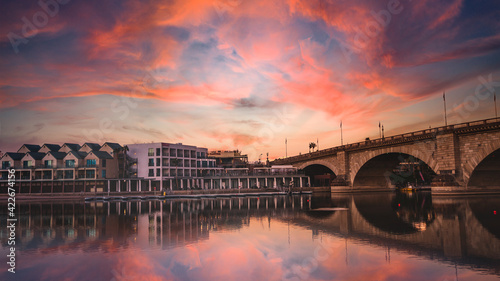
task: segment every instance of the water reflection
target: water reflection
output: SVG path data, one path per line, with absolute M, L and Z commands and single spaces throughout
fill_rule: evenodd
M 419 280 L 423 278 L 439 280 L 482 280 L 497 279 L 500 274 L 500 222 L 496 211 L 500 205 L 500 197 L 482 197 L 465 199 L 434 198 L 428 193 L 405 194 L 395 193 L 373 193 L 353 195 L 233 198 L 189 200 L 93 202 L 22 203 L 18 205 L 18 223 L 16 231 L 17 272 L 14 276 L 20 280 L 55 280 L 64 279 L 87 280 L 213 280 L 217 279 L 240 280 L 331 280 L 360 279 L 371 280 L 375 275 L 380 280 Z M 2 254 L 7 254 L 6 205 L 0 205 Z M 12 276 L 1 272 L 2 279 Z M 415 261 L 407 257 L 419 257 Z
M 435 214 L 432 207 L 432 198 L 430 192 L 397 192 L 393 200 L 392 205 L 393 209 L 398 217 L 405 222 L 413 226 L 415 230 L 420 231 L 426 230 L 429 225 L 433 222 L 435 218 Z

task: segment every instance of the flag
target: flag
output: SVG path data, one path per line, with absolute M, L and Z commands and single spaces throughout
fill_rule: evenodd
M 443 92 L 443 100 L 446 101 L 445 98 L 445 92 Z
M 496 92 L 494 92 L 494 102 L 496 102 Z
M 379 128 L 381 128 L 381 124 L 379 120 Z
M 285 138 L 285 144 L 287 144 L 287 138 Z
M 342 128 L 342 120 L 340 123 L 340 128 Z

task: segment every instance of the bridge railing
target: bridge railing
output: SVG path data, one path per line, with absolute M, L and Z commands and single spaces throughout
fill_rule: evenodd
M 482 120 L 468 122 L 427 129 L 406 133 L 387 137 L 370 140 L 339 146 L 299 155 L 286 158 L 276 159 L 276 163 L 287 162 L 302 161 L 323 156 L 335 154 L 339 151 L 341 151 L 362 148 L 362 147 L 389 144 L 395 141 L 403 141 L 418 138 L 432 137 L 441 133 L 451 131 L 458 129 L 476 127 L 490 124 L 499 123 L 500 125 L 500 118 L 491 118 Z

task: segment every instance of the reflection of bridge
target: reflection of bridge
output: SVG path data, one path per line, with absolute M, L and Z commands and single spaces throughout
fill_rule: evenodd
M 339 196 L 335 194 L 334 207 L 346 207 L 348 210 L 327 211 L 311 213 L 324 213 L 320 216 L 305 215 L 294 219 L 295 223 L 315 230 L 356 239 L 367 240 L 372 244 L 389 245 L 394 249 L 434 258 L 444 259 L 480 267 L 489 264 L 496 273 L 500 274 L 500 218 L 494 212 L 500 203 L 500 198 L 446 199 L 442 198 L 434 199 L 428 206 L 421 220 L 408 220 L 402 211 L 405 205 L 416 205 L 420 206 L 427 205 L 426 200 L 431 200 L 430 193 L 426 198 L 404 200 L 404 198 L 399 198 L 394 194 L 362 194 Z M 482 265 L 476 265 L 477 259 L 481 259 Z M 416 214 L 419 210 L 413 210 L 409 213 Z
M 275 160 L 273 164 L 291 164 L 301 169 L 318 171 L 330 173 L 335 177 L 334 185 L 342 185 L 352 187 L 390 187 L 394 182 L 394 176 L 393 171 L 398 164 L 409 157 L 413 157 L 425 163 L 436 176 L 433 177 L 433 185 L 466 187 L 500 187 L 500 181 L 498 175 L 500 171 L 500 122 L 496 119 L 485 120 L 454 125 L 419 131 L 331 148 L 288 158 Z

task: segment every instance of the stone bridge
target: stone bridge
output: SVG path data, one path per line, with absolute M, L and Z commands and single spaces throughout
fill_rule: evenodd
M 326 171 L 335 178 L 332 185 L 360 188 L 373 187 L 394 187 L 394 170 L 404 159 L 413 159 L 425 165 L 432 175 L 429 181 L 434 186 L 452 186 L 462 188 L 483 188 L 500 187 L 500 119 L 487 119 L 483 120 L 423 130 L 372 140 L 335 147 L 273 161 L 274 165 L 290 164 L 300 169 Z

